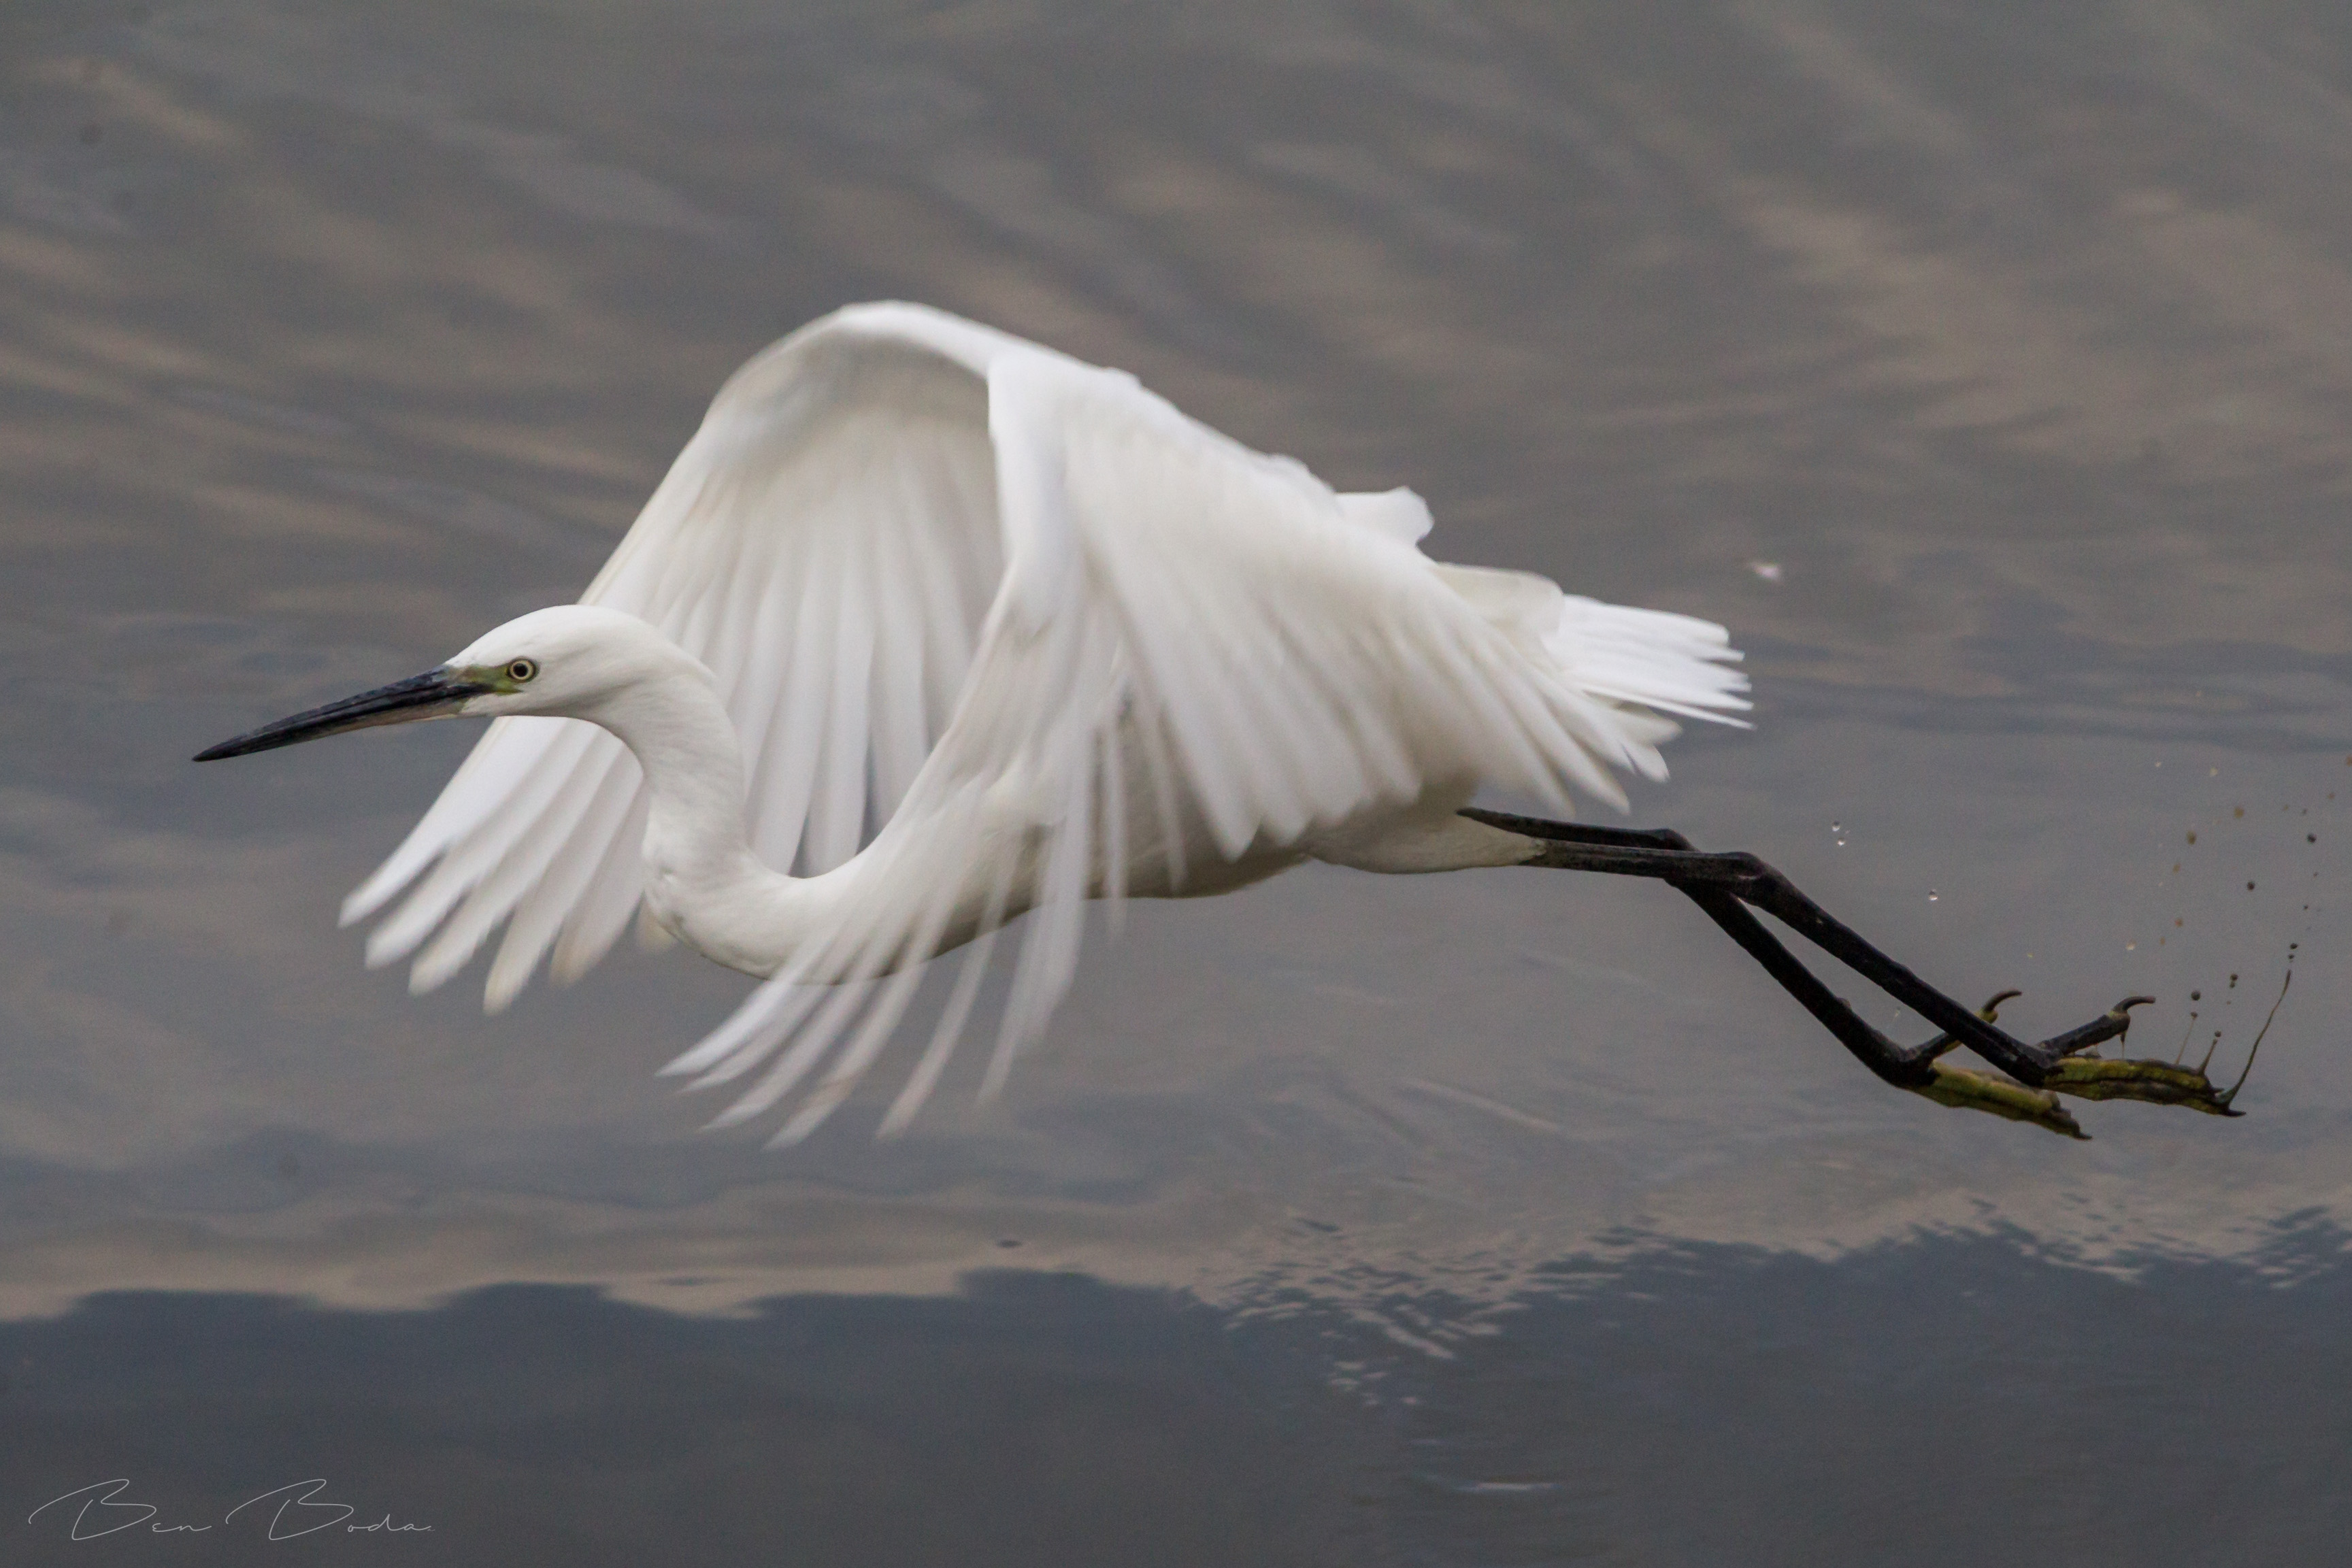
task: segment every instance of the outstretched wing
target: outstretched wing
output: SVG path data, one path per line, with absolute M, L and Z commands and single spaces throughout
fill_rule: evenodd
M 944 934 L 979 936 L 928 1048 L 883 1127 L 901 1127 L 928 1092 L 965 1023 L 997 927 L 1031 910 L 989 1074 L 992 1087 L 1070 983 L 1087 896 L 1118 897 L 1131 868 L 1181 887 L 1188 854 L 1237 860 L 1254 849 L 1289 846 L 1378 802 L 1410 802 L 1435 784 L 1475 779 L 1517 787 L 1563 806 L 1570 785 L 1622 802 L 1608 766 L 1659 771 L 1654 745 L 1673 727 L 1572 680 L 1547 641 L 1570 606 L 1549 582 L 1510 575 L 1542 613 L 1525 633 L 1418 552 L 1419 532 L 1360 497 L 1339 497 L 1294 461 L 1260 455 L 1192 421 L 1124 375 L 1024 350 L 1005 350 L 984 370 L 1006 567 L 957 710 L 897 812 L 837 884 L 830 931 L 670 1070 L 725 1083 L 776 1059 L 720 1121 L 756 1116 L 831 1063 L 780 1135 L 803 1137 L 848 1093 L 888 1039 Z M 1698 701 L 1718 708 L 1737 680 L 1696 655 Z M 1720 630 L 1659 616 L 1701 649 Z
M 583 600 L 646 619 L 711 669 L 745 744 L 753 846 L 771 865 L 811 873 L 842 864 L 898 806 L 949 720 L 1003 570 L 982 366 L 1018 340 L 917 306 L 865 306 L 835 313 L 763 351 L 733 376 Z M 406 888 L 407 896 L 368 942 L 371 967 L 417 952 L 411 988 L 430 990 L 461 969 L 502 920 L 509 921 L 486 984 L 492 1011 L 510 1001 L 551 947 L 553 975 L 566 981 L 595 964 L 627 925 L 641 898 L 645 789 L 635 760 L 605 731 L 559 718 L 498 719 L 406 841 L 343 905 L 345 925 L 369 917 Z
M 1121 898 L 1130 868 L 1176 889 L 1202 862 L 1289 845 L 1380 801 L 1406 801 L 1453 780 L 1508 784 L 1564 806 L 1570 785 L 1622 803 L 1609 766 L 1661 772 L 1654 746 L 1673 727 L 1628 703 L 1707 712 L 1735 703 L 1718 628 L 1567 600 L 1543 580 L 1438 567 L 1417 550 L 1428 515 L 1411 495 L 1339 497 L 1294 461 L 1258 455 L 1191 420 L 1128 378 L 917 306 L 841 310 L 761 354 L 736 374 L 585 598 L 647 619 L 709 666 L 745 742 L 753 846 L 777 868 L 826 874 L 832 928 L 670 1070 L 720 1083 L 768 1068 L 722 1121 L 753 1116 L 825 1069 L 782 1136 L 803 1136 L 846 1094 L 888 1040 L 933 954 L 972 938 L 934 1034 L 884 1129 L 905 1124 L 969 1020 L 1000 927 L 1031 911 L 1000 1028 L 991 1083 L 1052 1011 L 1072 977 L 1087 897 Z M 349 922 L 408 894 L 369 942 L 372 964 L 416 952 L 415 988 L 446 980 L 507 920 L 487 999 L 503 1006 L 551 946 L 558 978 L 578 974 L 609 948 L 640 901 L 644 789 L 635 760 L 604 731 L 571 721 L 509 717 L 495 724 L 408 840 L 345 906 Z M 1673 647 L 1673 675 L 1642 650 Z

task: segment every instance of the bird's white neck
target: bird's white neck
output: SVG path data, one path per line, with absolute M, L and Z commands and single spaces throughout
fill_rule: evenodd
M 606 727 L 630 747 L 646 775 L 651 804 L 643 845 L 646 901 L 655 919 L 686 943 L 720 964 L 756 975 L 775 973 L 808 933 L 812 884 L 777 872 L 757 860 L 744 827 L 746 784 L 740 745 L 731 720 L 702 669 L 688 665 L 632 685 L 580 715 Z

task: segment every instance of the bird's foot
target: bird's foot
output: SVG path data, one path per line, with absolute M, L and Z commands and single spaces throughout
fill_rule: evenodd
M 2238 1088 L 2219 1091 L 2201 1069 L 2147 1059 L 2098 1058 L 2082 1054 L 2105 1040 L 2122 1037 L 2128 1030 L 2128 1009 L 2153 1000 L 2138 995 L 2123 999 L 2098 1021 L 2042 1043 L 2039 1052 L 2055 1052 L 2042 1083 L 2045 1089 L 2087 1100 L 2137 1100 L 2150 1103 L 2183 1105 L 2206 1113 L 2225 1116 L 2242 1115 L 2231 1107 Z
M 2210 1114 L 2231 1117 L 2243 1115 L 2231 1106 L 2238 1087 L 2220 1091 L 2200 1070 L 2147 1059 L 2101 1059 L 2069 1056 L 2056 1065 L 2043 1082 L 2051 1091 L 2089 1100 L 2135 1100 L 2159 1104 L 2179 1104 Z
M 2044 1064 L 2042 1084 L 2030 1087 L 1999 1074 L 1931 1060 L 1934 1078 L 1913 1091 L 1939 1103 L 1979 1110 L 2038 1125 L 2078 1140 L 2088 1137 L 2058 1098 L 2063 1094 L 2088 1100 L 2135 1100 L 2159 1104 L 2179 1104 L 2211 1115 L 2242 1115 L 2231 1106 L 2238 1087 L 2220 1091 L 2200 1069 L 2146 1059 L 2099 1058 L 2084 1054 L 2097 1045 L 2128 1033 L 2130 1009 L 2153 998 L 2136 996 L 2125 998 L 2096 1019 L 2032 1047 L 2032 1054 Z M 1993 1022 L 1999 1004 L 2020 993 L 2006 990 L 1989 1000 L 1978 1016 Z M 1924 1049 L 1937 1058 L 1958 1042 L 1943 1035 Z
M 1948 1032 L 1921 1047 L 1934 1077 L 1911 1090 L 1942 1105 L 1982 1111 L 2008 1119 L 2029 1123 L 2077 1140 L 2089 1137 L 2052 1090 L 2027 1086 L 1997 1072 L 1952 1065 L 1940 1059 L 1960 1042 Z M 2127 1008 L 2144 998 L 2134 998 L 2091 1023 L 2046 1042 L 2039 1050 L 2056 1061 L 2073 1060 L 2069 1052 L 2083 1051 L 2128 1028 Z M 2022 993 L 2009 988 L 1994 995 L 1977 1012 L 1987 1024 L 1996 1021 L 1999 1005 Z

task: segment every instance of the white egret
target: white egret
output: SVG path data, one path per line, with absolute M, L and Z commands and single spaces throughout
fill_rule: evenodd
M 1660 876 L 1689 894 L 1882 1077 L 1940 1099 L 2074 1130 L 2050 1092 L 1944 1066 L 1941 1052 L 1963 1042 L 2026 1083 L 2064 1088 L 2075 1050 L 2122 1032 L 2125 1009 L 2040 1047 L 2014 1040 L 1880 956 L 1750 856 L 1700 854 L 1675 835 L 1596 829 L 1465 810 L 1482 785 L 1514 788 L 1565 811 L 1572 791 L 1624 806 L 1612 768 L 1659 779 L 1675 718 L 1727 719 L 1748 706 L 1725 631 L 1702 620 L 1573 598 L 1537 575 L 1440 564 L 1421 552 L 1431 516 L 1412 491 L 1340 496 L 1292 459 L 1260 455 L 1191 419 L 1128 377 L 930 308 L 887 303 L 843 308 L 770 347 L 738 371 L 580 604 L 537 611 L 493 630 L 436 671 L 260 729 L 201 754 L 210 760 L 375 725 L 467 714 L 496 720 L 414 832 L 343 906 L 347 925 L 406 896 L 367 943 L 371 966 L 415 955 L 414 990 L 454 976 L 503 921 L 486 1005 L 505 1007 L 544 956 L 561 981 L 595 964 L 637 910 L 705 956 L 767 980 L 721 1028 L 670 1065 L 699 1085 L 750 1082 L 721 1122 L 751 1118 L 808 1085 L 778 1138 L 803 1137 L 849 1092 L 893 1034 L 929 958 L 971 946 L 927 1046 L 881 1126 L 904 1127 L 969 1021 L 998 930 L 1028 915 L 986 1082 L 992 1088 L 1070 985 L 1087 901 L 1219 894 L 1311 859 L 1386 873 L 1528 864 Z M 1895 1046 L 1825 990 L 1741 904 L 1776 913 L 1948 1032 L 1924 1048 Z M 2212 1102 L 2201 1076 L 2164 1086 L 2136 1062 L 2106 1092 Z

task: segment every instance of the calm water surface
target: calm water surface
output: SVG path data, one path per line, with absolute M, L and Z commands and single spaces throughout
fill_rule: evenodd
M 92 4 L 19 0 L 0 15 L 0 1552 L 10 1563 L 251 1562 L 288 1482 L 328 1483 L 279 1519 L 289 1559 L 478 1563 L 2277 1563 L 2336 1562 L 2352 1523 L 2352 12 L 2315 3 L 1499 5 Z M 688 954 L 621 951 L 585 981 L 485 1019 L 470 981 L 415 999 L 332 917 L 473 739 L 455 724 L 191 768 L 192 750 L 260 720 L 430 665 L 504 616 L 576 595 L 736 361 L 840 302 L 925 298 L 1135 371 L 1195 414 L 1356 489 L 1412 483 L 1436 509 L 1439 553 L 1721 620 L 1751 654 L 1757 728 L 1688 735 L 1637 815 L 1765 856 L 1930 978 L 1966 997 L 2023 987 L 2003 1022 L 2046 1034 L 2147 991 L 2134 1047 L 2238 1063 L 2294 959 L 2294 983 L 2233 1123 L 2135 1105 L 2084 1107 L 2088 1145 L 1935 1106 L 1878 1086 L 1683 903 L 1658 888 L 1510 872 L 1403 881 L 1313 869 L 1211 905 L 1137 909 L 995 1104 L 964 1061 L 908 1139 L 871 1141 L 888 1075 L 806 1146 L 775 1155 L 649 1076 L 747 988 Z M 60 1495 L 115 1477 L 152 1519 L 79 1544 Z

